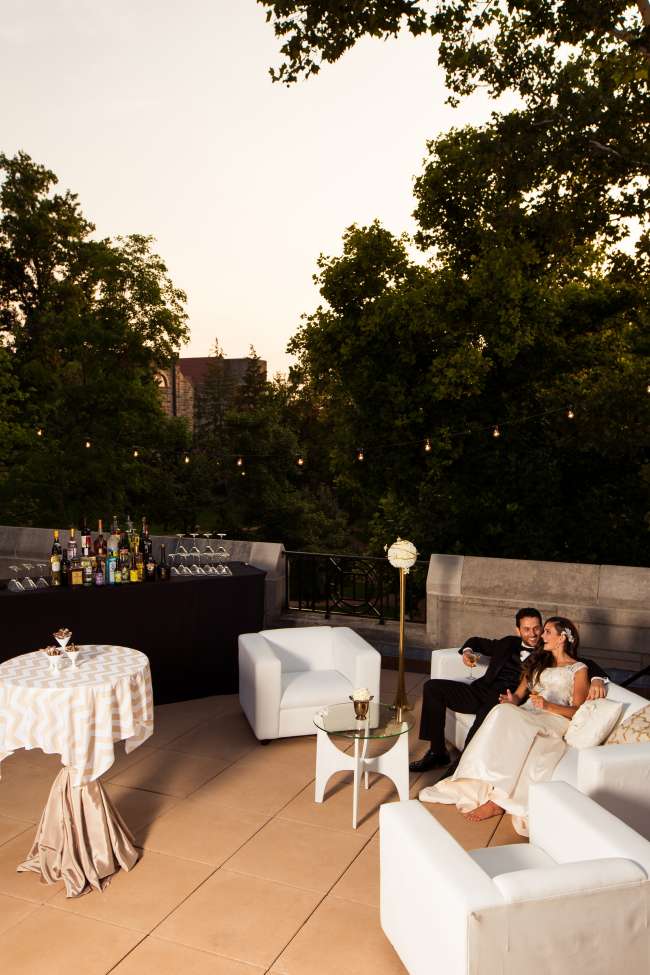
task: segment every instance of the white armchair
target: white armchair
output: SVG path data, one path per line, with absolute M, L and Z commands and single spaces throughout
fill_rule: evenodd
M 315 734 L 313 715 L 321 707 L 345 701 L 355 688 L 367 687 L 378 702 L 381 662 L 381 655 L 350 627 L 315 626 L 268 630 L 239 636 L 239 692 L 241 705 L 257 738 L 262 741 L 283 737 Z
M 650 743 L 631 743 L 620 745 L 605 745 L 582 749 L 569 747 L 554 771 L 552 780 L 567 782 L 595 800 L 650 840 Z M 463 663 L 457 648 L 432 651 L 431 678 L 468 681 L 469 669 Z M 459 749 L 464 747 L 465 737 L 474 719 L 474 715 L 457 713 L 447 710 L 445 732 L 445 738 Z M 647 700 L 611 681 L 608 686 L 608 699 L 622 702 L 625 706 L 620 720 L 622 721 L 647 705 Z M 487 658 L 482 658 L 472 671 L 476 679 L 487 670 Z
M 466 852 L 420 803 L 413 801 L 383 805 L 380 810 L 381 925 L 410 975 L 430 975 L 434 970 L 449 975 L 543 975 L 593 975 L 618 972 L 639 973 L 647 971 L 650 943 L 647 913 L 650 907 L 650 843 L 600 806 L 565 783 L 556 782 L 532 786 L 530 793 L 530 843 L 493 847 Z

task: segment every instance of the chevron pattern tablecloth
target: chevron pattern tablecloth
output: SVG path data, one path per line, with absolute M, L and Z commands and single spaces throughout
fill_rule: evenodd
M 126 647 L 95 645 L 86 645 L 79 648 L 76 668 L 64 657 L 61 671 L 51 672 L 49 657 L 42 650 L 13 658 L 0 665 L 0 762 L 19 748 L 39 748 L 46 753 L 61 755 L 62 764 L 70 769 L 72 786 L 81 786 L 95 780 L 110 768 L 114 761 L 114 742 L 125 740 L 125 749 L 128 754 L 153 734 L 153 700 L 149 660 L 142 652 Z

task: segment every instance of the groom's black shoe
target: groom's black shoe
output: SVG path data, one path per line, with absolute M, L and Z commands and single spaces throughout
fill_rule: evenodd
M 428 771 L 432 769 L 441 768 L 451 763 L 451 758 L 447 752 L 433 752 L 430 748 L 421 759 L 414 761 L 409 764 L 409 771 L 419 773 Z

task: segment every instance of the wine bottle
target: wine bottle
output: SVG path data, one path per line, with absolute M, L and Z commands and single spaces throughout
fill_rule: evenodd
M 160 552 L 160 558 L 156 570 L 156 574 L 159 581 L 168 581 L 170 577 L 170 572 L 166 557 L 166 545 L 161 543 Z
M 81 556 L 84 558 L 89 557 L 92 553 L 92 542 L 90 533 L 87 527 L 86 519 L 84 518 L 81 536 Z
M 62 584 L 61 570 L 62 550 L 59 540 L 59 529 L 54 530 L 53 542 L 50 559 L 51 571 L 51 585 L 54 587 L 60 587 Z
M 98 529 L 97 536 L 95 540 L 93 548 L 95 557 L 105 559 L 107 554 L 107 545 L 103 533 L 103 526 L 102 519 L 98 519 Z
M 70 581 L 69 578 L 69 564 L 67 555 L 67 551 L 64 549 L 62 554 L 61 563 L 61 583 L 62 587 L 67 587 Z

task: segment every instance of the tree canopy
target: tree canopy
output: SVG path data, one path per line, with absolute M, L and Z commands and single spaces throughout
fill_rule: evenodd
M 0 323 L 4 372 L 1 394 L 11 399 L 14 436 L 3 440 L 4 478 L 0 498 L 6 518 L 13 520 L 70 521 L 139 503 L 151 490 L 167 438 L 181 436 L 163 416 L 153 372 L 173 355 L 187 335 L 184 296 L 170 281 L 163 261 L 151 250 L 152 239 L 136 234 L 113 241 L 95 238 L 93 225 L 83 216 L 77 197 L 70 192 L 56 193 L 56 175 L 21 152 L 12 159 L 0 154 Z

